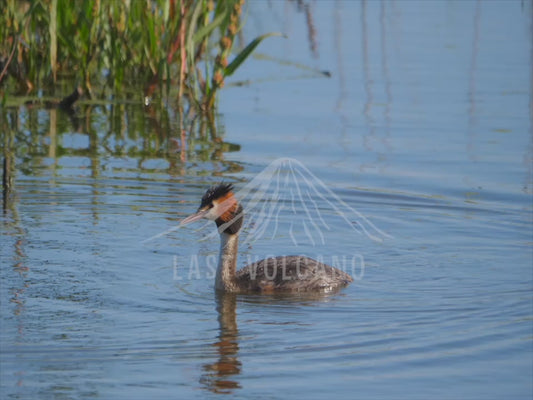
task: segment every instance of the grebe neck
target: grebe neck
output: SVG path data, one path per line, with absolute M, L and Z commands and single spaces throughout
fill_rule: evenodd
M 219 261 L 216 275 L 215 286 L 217 290 L 228 292 L 233 292 L 237 290 L 236 277 L 236 270 L 238 251 L 238 233 L 230 234 L 223 232 L 220 234 L 221 244 L 219 256 Z

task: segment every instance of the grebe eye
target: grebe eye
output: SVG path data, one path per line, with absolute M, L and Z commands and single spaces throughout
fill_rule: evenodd
M 209 206 L 209 209 L 213 208 L 214 206 L 212 202 Z

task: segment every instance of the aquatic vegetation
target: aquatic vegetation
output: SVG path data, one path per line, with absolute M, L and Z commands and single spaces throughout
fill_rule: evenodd
M 234 55 L 236 39 L 242 27 L 244 0 L 148 0 L 144 1 L 58 0 L 41 0 L 29 1 L 7 0 L 0 16 L 0 89 L 13 93 L 33 93 L 37 88 L 52 92 L 62 82 L 75 80 L 90 97 L 107 95 L 117 96 L 130 93 L 133 87 L 149 103 L 153 98 L 174 97 L 180 103 L 184 100 L 203 112 L 213 110 L 218 90 L 223 87 L 225 78 L 234 73 L 263 39 L 274 34 L 263 35 L 255 39 L 239 53 Z

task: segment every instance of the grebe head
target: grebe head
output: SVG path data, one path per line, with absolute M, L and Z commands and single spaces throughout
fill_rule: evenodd
M 202 219 L 206 219 L 217 222 L 216 223 L 220 233 L 235 234 L 240 230 L 243 222 L 243 212 L 242 207 L 233 195 L 233 188 L 232 184 L 222 183 L 208 189 L 201 199 L 201 203 L 196 213 L 188 217 L 181 221 L 180 225 L 184 225 Z

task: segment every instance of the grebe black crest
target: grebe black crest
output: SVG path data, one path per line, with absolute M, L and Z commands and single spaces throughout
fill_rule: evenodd
M 238 251 L 238 235 L 243 223 L 243 208 L 234 196 L 232 184 L 222 183 L 208 189 L 202 198 L 197 212 L 181 221 L 181 226 L 201 219 L 215 220 L 221 239 L 221 243 L 218 266 L 216 275 L 215 288 L 221 291 L 241 293 L 260 292 L 268 293 L 273 292 L 321 291 L 329 292 L 345 286 L 354 280 L 344 272 L 315 260 L 304 256 L 281 256 L 265 259 L 249 265 L 238 271 L 236 270 Z

